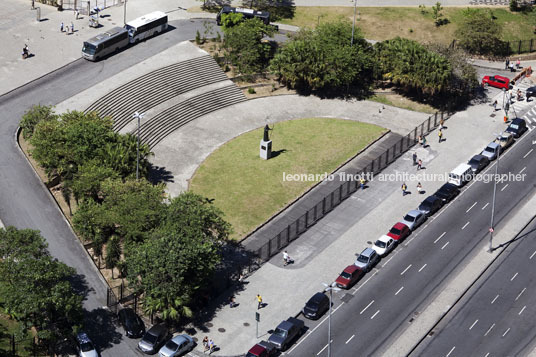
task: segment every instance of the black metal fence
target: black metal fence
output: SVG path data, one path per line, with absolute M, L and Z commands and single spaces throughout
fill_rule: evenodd
M 505 51 L 507 56 L 515 54 L 528 53 L 532 52 L 536 50 L 536 41 L 535 39 L 531 39 L 529 40 L 525 40 L 513 41 L 505 42 Z
M 297 238 L 309 228 L 321 219 L 343 201 L 357 191 L 360 184 L 357 180 L 345 181 L 337 188 L 321 200 L 312 208 L 308 210 L 300 217 L 276 235 L 267 241 L 262 247 L 257 250 L 256 254 L 262 261 L 266 261 L 278 253 L 291 242 Z M 360 172 L 354 173 L 357 175 L 366 175 L 363 177 L 369 177 L 378 173 L 406 152 L 417 143 L 419 135 L 423 137 L 428 134 L 438 126 L 441 120 L 447 120 L 451 113 L 436 112 L 404 137 L 371 162 Z

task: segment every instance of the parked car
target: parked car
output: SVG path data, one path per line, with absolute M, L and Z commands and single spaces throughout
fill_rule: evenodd
M 444 204 L 450 201 L 459 194 L 460 190 L 459 189 L 456 185 L 450 183 L 446 183 L 434 193 L 434 197 L 435 196 L 443 200 Z
M 514 118 L 511 122 L 509 126 L 507 127 L 506 132 L 511 133 L 513 134 L 514 138 L 519 138 L 526 130 L 527 132 L 527 126 L 525 120 L 520 118 Z
M 145 327 L 143 322 L 139 316 L 130 308 L 125 308 L 120 310 L 118 314 L 118 319 L 120 324 L 123 328 L 127 337 L 134 338 L 139 338 L 143 335 L 145 331 Z
M 358 281 L 365 275 L 364 271 L 355 265 L 348 265 L 343 271 L 335 281 L 336 285 L 340 288 L 347 289 L 354 285 Z
M 500 145 L 501 147 L 502 152 L 514 143 L 514 137 L 512 133 L 506 132 L 504 133 L 502 133 L 502 135 L 496 138 L 494 142 Z
M 302 310 L 304 317 L 315 320 L 321 317 L 329 308 L 329 298 L 322 292 L 318 292 L 310 298 Z
M 382 257 L 386 255 L 395 247 L 397 242 L 391 237 L 387 235 L 382 235 L 373 245 L 372 249 L 374 249 L 380 257 Z
M 145 334 L 138 344 L 138 349 L 147 354 L 155 354 L 160 348 L 164 343 L 168 335 L 168 331 L 164 324 L 153 325 Z
M 275 345 L 278 350 L 284 351 L 291 345 L 294 340 L 300 336 L 303 330 L 304 326 L 304 321 L 291 317 L 290 317 L 285 321 L 281 322 L 267 341 Z
M 473 172 L 475 174 L 479 172 L 483 169 L 489 164 L 489 160 L 486 156 L 480 155 L 475 155 L 468 161 L 468 165 L 470 165 Z
M 269 342 L 265 341 L 261 341 L 252 347 L 248 352 L 245 357 L 272 357 L 276 355 L 277 351 L 276 346 Z
M 187 335 L 183 334 L 175 336 L 164 345 L 159 351 L 159 357 L 176 357 L 181 356 L 186 353 L 193 349 L 194 345 L 193 339 Z
M 531 97 L 535 97 L 536 95 L 536 86 L 534 86 L 526 89 L 526 91 L 525 95 L 527 99 Z
M 412 231 L 414 230 L 423 223 L 426 219 L 427 218 L 425 214 L 418 210 L 411 210 L 404 216 L 402 221 L 400 222 L 405 225 Z
M 432 195 L 430 196 L 429 196 L 419 205 L 418 210 L 424 213 L 428 217 L 432 215 L 436 212 L 443 206 L 443 202 L 441 199 Z
M 355 263 L 354 264 L 361 269 L 367 272 L 371 270 L 373 266 L 377 264 L 380 260 L 380 257 L 373 248 L 365 248 L 358 256 Z
M 485 86 L 487 85 L 501 89 L 506 89 L 507 91 L 510 87 L 510 81 L 507 77 L 499 76 L 501 75 L 497 75 L 493 76 L 484 76 L 482 80 L 482 85 Z
M 396 241 L 399 242 L 403 240 L 409 235 L 411 231 L 407 225 L 403 223 L 398 222 L 393 226 L 387 234 L 388 236 L 392 238 Z
M 78 355 L 80 357 L 98 357 L 99 355 L 94 345 L 85 332 L 80 332 L 77 335 L 76 341 L 77 339 Z
M 498 154 L 499 154 L 499 150 L 501 150 L 501 146 L 495 142 L 491 142 L 481 153 L 481 155 L 485 156 L 491 161 L 497 158 Z

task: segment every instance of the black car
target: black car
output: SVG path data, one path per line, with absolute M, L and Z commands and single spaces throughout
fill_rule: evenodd
M 426 214 L 426 216 L 430 216 L 432 215 L 441 208 L 444 203 L 443 200 L 433 195 L 428 197 L 419 205 L 418 210 Z
M 527 129 L 526 123 L 524 119 L 519 118 L 515 118 L 515 120 L 514 118 L 508 127 L 507 126 L 506 132 L 512 133 L 515 139 L 516 138 L 520 137 Z
M 531 97 L 535 97 L 536 95 L 536 86 L 532 86 L 534 87 L 527 88 L 526 91 L 526 96 L 527 100 Z
M 454 198 L 460 193 L 459 188 L 455 185 L 450 183 L 446 183 L 434 193 L 434 196 L 440 199 L 445 203 L 450 201 Z
M 118 316 L 119 322 L 124 329 L 125 335 L 131 338 L 138 338 L 142 336 L 145 331 L 145 327 L 143 322 L 139 316 L 130 308 L 125 308 L 119 311 Z
M 312 319 L 317 319 L 321 317 L 329 308 L 329 299 L 323 292 L 319 292 L 314 295 L 309 300 L 305 305 L 302 311 L 305 317 Z
M 472 170 L 475 174 L 479 172 L 489 164 L 489 160 L 486 156 L 480 155 L 475 155 L 468 161 L 468 165 L 470 165 Z
M 162 347 L 168 336 L 168 331 L 164 324 L 153 325 L 145 334 L 138 344 L 138 349 L 147 354 L 154 354 Z

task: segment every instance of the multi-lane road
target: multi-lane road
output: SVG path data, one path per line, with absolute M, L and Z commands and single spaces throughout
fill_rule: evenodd
M 334 301 L 334 310 L 331 327 L 333 356 L 359 356 L 381 355 L 392 342 L 405 332 L 405 328 L 439 293 L 443 285 L 463 262 L 475 252 L 475 247 L 484 247 L 488 237 L 492 204 L 493 182 L 473 181 L 464 188 L 459 196 L 430 219 L 390 255 L 385 258 L 359 283 L 350 291 L 338 293 Z M 501 156 L 499 173 L 525 174 L 525 180 L 498 183 L 495 210 L 495 226 L 499 226 L 508 215 L 515 214 L 516 207 L 534 193 L 534 179 L 536 175 L 536 147 L 532 141 L 536 139 L 535 130 L 527 133 Z M 308 331 L 287 354 L 295 356 L 327 356 L 327 324 L 325 320 L 315 323 L 307 321 Z M 459 356 L 475 355 L 470 351 L 477 351 L 468 337 L 460 333 L 458 340 L 450 340 L 446 337 L 424 355 L 437 356 L 445 355 L 461 339 L 466 339 L 455 350 Z M 511 318 L 499 314 L 505 311 L 494 310 L 475 313 L 473 321 L 479 318 L 485 320 L 477 327 L 482 328 L 489 322 L 488 328 L 495 322 L 496 333 L 503 333 L 510 327 L 509 333 L 519 333 L 523 325 L 513 331 Z M 525 258 L 511 269 L 519 273 L 513 280 L 520 278 L 510 295 L 504 292 L 501 299 L 510 299 L 512 294 L 518 295 L 524 287 L 529 285 L 536 261 Z M 519 308 L 516 314 L 525 306 L 524 315 L 531 316 L 534 310 L 524 303 Z M 496 161 L 482 173 L 490 174 L 495 172 Z M 534 292 L 527 289 L 525 299 L 534 299 Z M 447 349 L 441 349 L 450 342 L 451 346 Z
M 28 228 L 40 230 L 47 242 L 52 255 L 66 264 L 75 268 L 78 274 L 77 287 L 85 294 L 84 307 L 87 311 L 89 335 L 94 338 L 103 351 L 103 356 L 128 356 L 135 355 L 135 341 L 124 339 L 111 323 L 110 315 L 100 308 L 106 305 L 106 284 L 73 233 L 47 190 L 36 175 L 18 148 L 15 136 L 21 116 L 34 104 L 55 105 L 120 72 L 183 41 L 194 38 L 197 30 L 202 31 L 205 20 L 182 20 L 170 22 L 170 31 L 134 46 L 103 61 L 94 63 L 80 59 L 0 97 L 0 196 L 0 217 L 5 225 L 12 225 L 18 228 Z

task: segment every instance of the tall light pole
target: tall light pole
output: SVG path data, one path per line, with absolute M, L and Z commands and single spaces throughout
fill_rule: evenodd
M 494 180 L 494 184 L 492 201 L 492 205 L 491 220 L 489 232 L 490 233 L 489 242 L 489 253 L 493 253 L 492 243 L 493 235 L 494 227 L 493 229 L 494 223 L 495 199 L 496 199 L 496 190 L 497 182 L 498 170 L 500 159 L 501 146 L 500 145 L 500 139 L 499 141 L 499 146 L 497 156 L 497 160 Z M 498 139 L 502 136 L 502 132 L 497 135 Z
M 333 283 L 329 285 L 325 283 L 322 284 L 326 287 L 323 291 L 329 291 L 329 307 L 328 326 L 328 357 L 331 357 L 331 325 L 332 305 L 332 292 L 335 291 L 340 291 L 341 289 L 336 287 L 336 285 L 334 281 Z
M 126 25 L 126 6 L 127 0 L 124 0 L 124 25 Z
M 146 114 L 142 113 L 135 112 L 132 117 L 137 119 L 137 151 L 136 180 L 139 180 L 139 155 L 140 135 L 140 121 L 142 117 Z
M 356 12 L 357 0 L 354 0 L 354 13 L 353 22 L 352 31 L 351 42 L 351 46 L 353 46 L 354 34 L 355 30 Z

